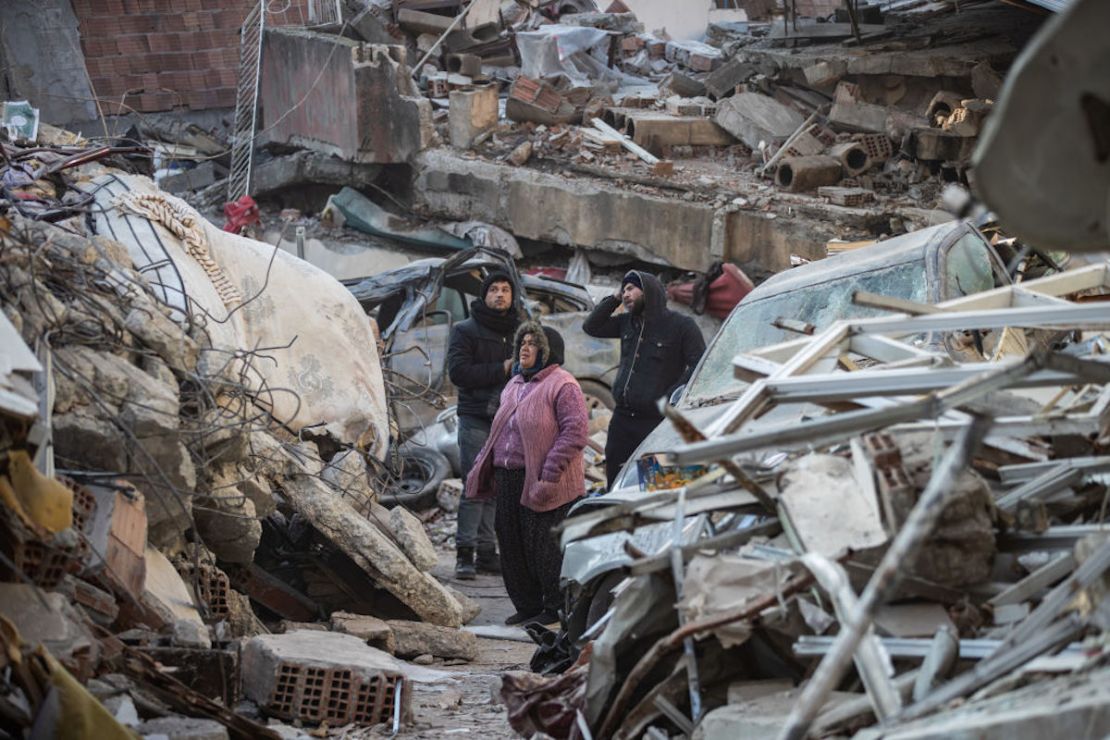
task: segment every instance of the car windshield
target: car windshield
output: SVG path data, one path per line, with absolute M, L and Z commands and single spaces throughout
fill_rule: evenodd
M 855 291 L 863 291 L 921 302 L 927 300 L 924 258 L 863 273 L 852 274 L 796 291 L 789 291 L 751 302 L 742 302 L 732 313 L 720 330 L 700 368 L 688 385 L 683 403 L 692 404 L 737 393 L 746 385 L 734 377 L 733 360 L 737 354 L 758 348 L 799 338 L 799 334 L 777 328 L 772 322 L 781 317 L 810 324 L 820 329 L 841 318 L 861 318 L 883 315 L 890 312 L 852 304 L 852 296 Z

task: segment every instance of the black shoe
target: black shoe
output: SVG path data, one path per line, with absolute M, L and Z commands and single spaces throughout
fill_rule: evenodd
M 525 624 L 537 624 L 547 626 L 562 624 L 559 616 L 556 612 L 549 610 L 544 610 L 533 617 L 525 620 Z
M 502 571 L 499 556 L 496 550 L 485 550 L 479 549 L 477 554 L 476 563 L 476 568 L 478 573 L 493 575 L 500 575 Z
M 457 549 L 457 555 L 455 569 L 454 573 L 456 578 L 460 580 L 475 580 L 477 573 L 474 563 L 474 548 L 462 547 Z
M 508 626 L 514 626 L 534 621 L 538 615 L 534 612 L 520 612 L 518 611 L 506 619 L 504 623 Z

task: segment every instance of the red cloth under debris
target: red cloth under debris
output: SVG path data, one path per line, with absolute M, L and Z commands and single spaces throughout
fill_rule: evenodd
M 248 226 L 261 224 L 259 207 L 250 195 L 245 195 L 233 202 L 226 203 L 223 210 L 227 220 L 222 230 L 237 234 L 241 233 L 244 228 Z
M 577 711 L 585 709 L 585 696 L 590 657 L 592 653 L 592 643 L 588 643 L 573 666 L 561 675 L 546 677 L 524 671 L 510 671 L 502 674 L 501 698 L 507 709 L 508 720 L 511 727 L 524 737 L 542 732 L 556 738 L 565 738 L 569 740 L 581 740 L 582 736 L 576 722 Z
M 730 263 L 724 263 L 722 267 L 723 273 L 709 285 L 705 306 L 705 312 L 719 319 L 725 319 L 736 305 L 754 288 L 754 284 L 740 268 Z M 669 299 L 688 305 L 693 305 L 696 281 L 680 283 L 673 283 L 667 286 L 667 294 Z

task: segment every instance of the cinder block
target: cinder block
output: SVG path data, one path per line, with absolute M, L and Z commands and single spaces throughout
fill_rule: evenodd
M 252 638 L 243 649 L 241 675 L 244 695 L 278 718 L 316 722 L 327 721 L 330 726 L 341 726 L 349 723 L 374 724 L 391 721 L 399 691 L 402 717 L 410 716 L 411 693 L 399 663 L 388 654 L 370 647 L 358 638 L 351 635 L 306 630 Z

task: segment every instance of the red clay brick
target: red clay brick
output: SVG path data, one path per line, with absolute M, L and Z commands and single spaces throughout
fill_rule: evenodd
M 121 74 L 127 74 L 140 76 L 147 73 L 154 73 L 158 70 L 154 69 L 149 56 L 145 55 L 135 55 L 128 57 L 120 57 L 118 64 L 118 72 Z
M 242 9 L 221 9 L 214 14 L 217 28 L 230 29 L 239 29 L 246 17 L 246 12 Z
M 124 92 L 142 90 L 144 85 L 143 82 L 143 75 L 139 74 L 128 74 L 120 76 L 122 83 L 122 88 Z
M 119 18 L 119 22 L 120 28 L 122 33 L 144 34 L 154 32 L 160 29 L 158 23 L 160 16 L 152 14 L 137 14 L 135 15 L 124 15 Z
M 159 53 L 179 51 L 179 42 L 175 33 L 159 32 L 155 33 L 147 34 L 147 40 L 149 48 L 152 52 Z
M 215 107 L 228 108 L 233 108 L 236 104 L 236 90 L 233 88 L 222 88 L 217 93 Z
M 100 40 L 102 37 L 118 35 L 120 31 L 120 25 L 118 17 L 98 16 L 88 18 L 84 25 L 84 34 L 90 38 Z
M 145 34 L 133 34 L 120 37 L 117 41 L 118 50 L 120 54 L 129 55 L 145 54 L 150 52 Z
M 207 100 L 203 91 L 191 91 L 185 95 L 186 104 L 187 104 L 189 108 L 196 110 L 205 109 L 209 107 L 212 107 Z

